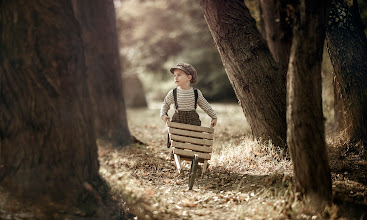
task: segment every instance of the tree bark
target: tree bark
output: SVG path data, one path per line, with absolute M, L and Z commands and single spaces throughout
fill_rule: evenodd
M 275 145 L 284 147 L 286 140 L 286 90 L 285 73 L 280 71 L 265 42 L 257 29 L 255 21 L 251 16 L 243 1 L 200 0 L 203 13 L 215 42 L 230 81 L 233 87 L 244 112 L 246 118 L 252 130 L 254 137 L 259 138 L 266 141 L 270 139 Z
M 334 70 L 335 104 L 335 120 L 338 126 L 338 130 L 341 134 L 342 140 L 348 144 L 354 144 L 358 142 L 362 143 L 366 148 L 367 144 L 367 65 L 366 61 L 367 57 L 367 42 L 359 12 L 357 1 L 334 0 L 331 5 L 327 35 L 327 47 Z
M 313 0 L 303 0 L 300 5 L 298 18 L 295 23 L 287 80 L 287 141 L 294 167 L 294 177 L 296 190 L 309 197 L 314 205 L 318 206 L 325 201 L 330 201 L 331 197 L 331 179 L 325 144 L 324 123 L 322 108 L 321 68 L 323 47 L 327 17 L 327 1 Z
M 122 79 L 119 56 L 114 6 L 112 0 L 75 0 L 73 3 L 74 12 L 80 24 L 82 31 L 83 46 L 85 53 L 85 62 L 87 67 L 88 83 L 89 91 L 91 95 L 92 106 L 94 117 L 95 130 L 98 137 L 105 137 L 120 145 L 125 145 L 131 142 L 132 138 L 128 127 L 125 103 L 123 95 L 122 85 Z
M 260 0 L 260 6 L 262 14 L 261 18 L 264 26 L 264 30 L 268 46 L 275 60 L 278 64 L 281 71 L 286 73 L 288 67 L 290 51 L 292 41 L 293 31 L 292 27 L 296 5 L 296 2 L 289 0 Z
M 1 37 L 0 42 L 0 179 L 0 185 L 13 195 L 47 207 L 47 212 L 60 211 L 51 209 L 58 204 L 69 207 L 75 206 L 87 214 L 93 214 L 102 205 L 98 203 L 98 198 L 91 191 L 95 181 L 99 181 L 100 177 L 98 173 L 99 165 L 92 118 L 86 79 L 87 79 L 81 38 L 78 23 L 75 19 L 70 1 L 1 1 L 0 6 Z

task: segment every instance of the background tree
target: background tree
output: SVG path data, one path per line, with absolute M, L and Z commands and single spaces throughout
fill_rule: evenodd
M 237 1 L 201 0 L 200 3 L 204 15 L 209 27 L 231 83 L 240 102 L 245 115 L 254 136 L 267 140 L 271 139 L 274 144 L 280 146 L 285 146 L 286 138 L 286 88 L 285 73 L 280 71 L 267 46 L 257 29 L 255 21 L 242 1 Z
M 278 64 L 281 71 L 286 73 L 287 71 L 289 60 L 290 50 L 292 42 L 293 31 L 292 27 L 293 23 L 293 18 L 295 11 L 296 6 L 297 8 L 296 2 L 288 0 L 260 0 L 261 16 L 263 26 L 264 34 L 267 41 L 268 46 L 275 60 Z
M 113 0 L 75 0 L 73 2 L 74 12 L 82 30 L 82 34 L 85 62 L 87 67 L 87 81 L 90 93 L 96 133 L 97 136 L 103 136 L 108 138 L 114 142 L 123 145 L 127 144 L 131 141 L 131 137 L 127 122 L 126 110 L 122 91 L 122 84 L 121 71 L 116 28 L 116 20 Z
M 161 102 L 169 90 L 174 86 L 169 69 L 171 67 L 182 61 L 190 63 L 196 68 L 199 74 L 199 82 L 196 86 L 200 89 L 208 100 L 222 100 L 226 99 L 235 100 L 235 94 L 226 74 L 218 52 L 215 47 L 211 35 L 201 11 L 199 4 L 195 4 L 190 0 L 184 0 L 176 1 L 164 0 L 144 1 L 126 0 L 116 9 L 118 29 L 120 33 L 120 43 L 125 75 L 132 74 L 138 74 L 144 84 L 149 100 L 155 99 Z
M 334 0 L 331 5 L 329 21 L 327 32 L 327 47 L 334 70 L 334 82 L 335 94 L 334 98 L 335 108 L 335 120 L 339 132 L 341 132 L 343 141 L 348 144 L 356 144 L 358 142 L 367 147 L 367 65 L 366 61 L 367 57 L 367 41 L 362 21 L 359 12 L 357 1 Z
M 100 195 L 95 189 L 100 186 L 101 182 L 98 172 L 99 167 L 94 132 L 90 100 L 87 85 L 86 70 L 83 47 L 78 21 L 75 19 L 70 1 L 0 1 L 1 36 L 0 41 L 0 108 L 0 185 L 12 195 L 43 207 L 51 215 L 61 210 L 67 213 L 79 210 L 86 215 L 94 215 L 98 212 L 99 218 L 109 218 L 100 211 L 104 208 Z M 45 219 L 54 218 L 49 216 Z
M 293 34 L 293 22 L 295 15 L 295 11 L 298 6 L 298 1 L 280 0 L 272 1 L 259 1 L 259 11 L 261 19 L 256 20 L 262 31 L 262 35 L 267 41 L 268 46 L 281 69 L 286 72 L 288 67 L 290 51 Z M 325 128 L 334 128 L 334 95 L 332 68 L 326 48 L 324 50 L 322 69 L 322 85 L 323 111 L 326 119 L 325 123 L 327 127 Z M 251 13 L 256 15 L 256 9 L 257 8 L 250 8 Z M 333 129 L 327 129 L 329 133 Z M 253 13 L 251 10 L 255 10 Z
M 323 201 L 330 201 L 331 197 L 331 178 L 325 145 L 324 124 L 322 109 L 321 86 L 321 67 L 323 47 L 325 36 L 325 31 L 327 19 L 327 1 L 311 0 L 304 0 L 300 3 L 298 15 L 295 22 L 287 81 L 287 141 L 294 167 L 294 178 L 296 186 L 296 190 L 311 198 L 316 207 Z

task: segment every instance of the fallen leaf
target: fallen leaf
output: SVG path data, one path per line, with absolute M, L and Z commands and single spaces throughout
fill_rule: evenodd
M 145 189 L 145 191 L 148 197 L 149 196 L 150 197 L 154 195 L 154 192 L 153 191 L 149 189 Z

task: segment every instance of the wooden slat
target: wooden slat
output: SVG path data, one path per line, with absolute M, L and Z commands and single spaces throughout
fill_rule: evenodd
M 180 156 L 176 154 L 174 154 L 174 157 L 177 169 L 179 174 L 181 173 L 181 168 L 182 170 L 181 166 L 181 163 Z
M 213 138 L 213 134 L 204 133 L 191 131 L 178 129 L 174 128 L 168 128 L 170 133 L 172 134 L 176 134 L 184 136 L 192 137 L 201 138 L 212 140 Z
M 202 173 L 203 175 L 205 173 L 208 166 L 208 160 L 204 160 L 203 168 Z
M 190 144 L 186 143 L 176 142 L 177 141 L 172 141 L 171 147 L 175 147 L 183 149 L 188 149 L 196 151 L 210 153 L 212 152 L 212 148 L 210 147 L 203 146 Z
M 187 137 L 176 135 L 171 134 L 170 136 L 171 140 L 173 140 L 181 142 L 186 142 L 196 144 L 210 146 L 213 144 L 213 141 L 204 139 L 200 139 Z
M 173 148 L 173 153 L 176 154 L 180 155 L 181 157 L 181 155 L 187 157 L 194 157 L 195 153 L 196 154 L 198 155 L 200 159 L 205 159 L 210 160 L 211 156 L 210 154 L 206 153 L 201 153 L 187 150 L 183 150 L 175 148 Z
M 182 156 L 180 157 L 181 161 L 185 160 L 186 161 L 192 161 L 194 157 L 192 156 L 188 156 L 184 157 L 186 156 Z M 204 159 L 200 159 L 200 157 L 198 162 L 200 163 L 204 163 Z M 175 155 L 177 155 L 176 153 Z
M 173 122 L 167 122 L 167 126 L 170 127 L 184 129 L 184 130 L 199 131 L 203 132 L 212 133 L 214 132 L 214 128 L 212 128 L 200 126 L 186 124 Z

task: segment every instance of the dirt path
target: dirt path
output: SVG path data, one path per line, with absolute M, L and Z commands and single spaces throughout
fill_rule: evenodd
M 119 173 L 121 168 L 121 173 L 126 172 L 126 167 L 139 184 L 134 186 L 136 187 L 135 191 L 143 191 L 143 197 L 148 200 L 153 201 L 152 206 L 156 217 L 158 218 L 163 216 L 178 219 L 239 219 L 243 216 L 255 216 L 267 209 L 266 215 L 258 215 L 261 218 L 279 217 L 277 218 L 287 217 L 286 209 L 287 201 L 281 200 L 274 202 L 272 197 L 279 197 L 281 193 L 285 196 L 289 194 L 288 188 L 290 177 L 280 175 L 276 176 L 258 175 L 253 175 L 246 173 L 237 173 L 229 171 L 219 167 L 210 167 L 206 173 L 196 180 L 193 190 L 188 190 L 188 175 L 190 163 L 185 163 L 182 174 L 178 174 L 175 167 L 168 154 L 152 147 L 145 148 L 136 146 L 135 148 L 131 147 L 123 150 L 114 150 L 110 148 L 100 148 L 102 170 L 106 173 L 111 173 L 108 178 Z
M 285 174 L 261 175 L 250 170 L 241 172 L 235 172 L 223 167 L 210 167 L 206 173 L 196 180 L 193 190 L 188 190 L 188 175 L 190 163 L 185 163 L 182 174 L 178 174 L 173 162 L 170 158 L 168 153 L 152 146 L 140 146 L 136 145 L 119 150 L 101 146 L 99 151 L 101 164 L 101 171 L 107 180 L 119 179 L 122 175 L 130 175 L 129 180 L 118 183 L 112 181 L 115 187 L 119 185 L 122 189 L 126 184 L 130 184 L 130 190 L 121 189 L 122 195 L 132 193 L 138 195 L 133 202 L 134 206 L 142 202 L 147 204 L 139 210 L 133 208 L 133 212 L 138 214 L 140 218 L 153 219 L 267 219 L 344 219 L 365 219 L 367 207 L 367 188 L 365 183 L 367 170 L 364 162 L 349 160 L 339 161 L 331 160 L 333 170 L 332 174 L 333 182 L 334 204 L 322 213 L 318 213 L 305 204 L 298 202 L 293 193 L 292 176 Z
M 136 109 L 128 111 L 130 130 L 134 136 L 147 145 L 133 145 L 120 149 L 111 148 L 105 143 L 99 143 L 99 157 L 101 166 L 100 173 L 112 187 L 113 193 L 124 196 L 124 201 L 128 202 L 128 210 L 122 210 L 138 215 L 138 219 L 305 219 L 367 219 L 367 162 L 356 155 L 350 154 L 342 155 L 338 146 L 329 146 L 329 163 L 332 171 L 333 189 L 333 204 L 321 212 L 317 212 L 308 204 L 298 200 L 298 195 L 293 194 L 292 175 L 292 166 L 290 161 L 277 159 L 271 152 L 265 152 L 261 146 L 252 146 L 253 143 L 244 141 L 243 137 L 249 135 L 243 116 L 238 106 L 220 105 L 214 107 L 226 121 L 220 121 L 216 127 L 214 149 L 210 167 L 204 175 L 196 180 L 193 190 L 188 190 L 188 183 L 189 161 L 183 166 L 184 174 L 178 175 L 174 163 L 170 158 L 169 151 L 165 148 L 166 134 L 161 122 L 157 116 L 157 109 Z M 250 151 L 246 154 L 240 151 Z

